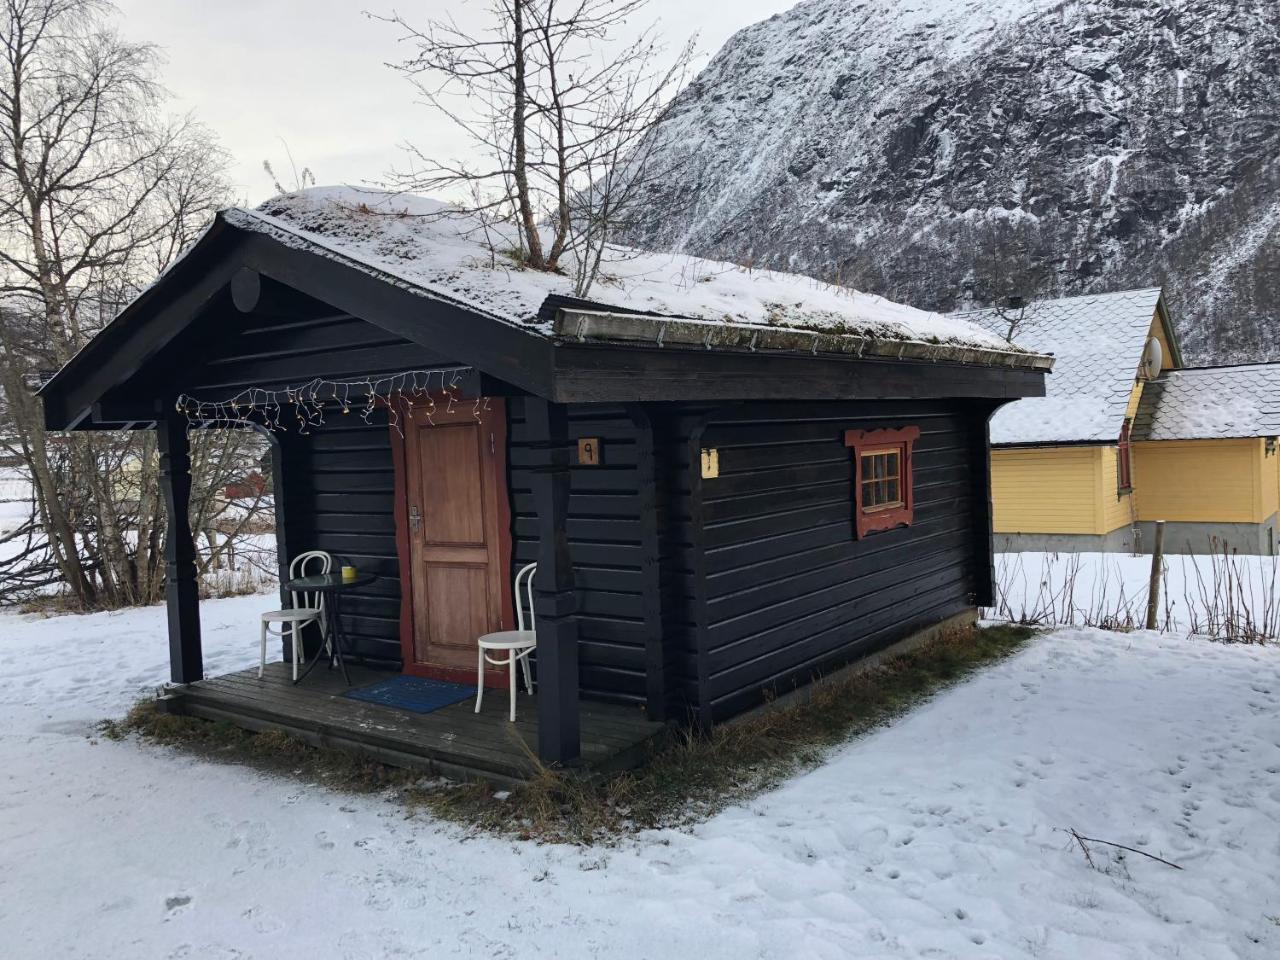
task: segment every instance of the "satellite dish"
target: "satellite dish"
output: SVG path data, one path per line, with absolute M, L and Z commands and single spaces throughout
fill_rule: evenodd
M 1153 336 L 1148 341 L 1145 347 L 1140 365 L 1140 376 L 1147 380 L 1154 380 L 1159 376 L 1163 365 L 1163 351 L 1160 341 Z

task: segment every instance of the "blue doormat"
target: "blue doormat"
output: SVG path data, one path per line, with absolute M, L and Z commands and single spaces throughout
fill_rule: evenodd
M 477 687 L 412 676 L 399 675 L 369 685 L 349 690 L 345 693 L 345 697 L 420 713 L 429 713 L 441 708 L 475 697 L 477 692 Z

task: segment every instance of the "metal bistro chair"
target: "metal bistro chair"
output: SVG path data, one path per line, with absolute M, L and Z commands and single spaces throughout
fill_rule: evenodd
M 509 670 L 510 710 L 509 721 L 514 722 L 516 718 L 517 660 L 522 664 L 527 692 L 532 694 L 533 690 L 529 658 L 536 646 L 536 637 L 533 608 L 533 576 L 538 565 L 534 563 L 524 567 L 517 573 L 513 588 L 513 596 L 517 619 L 517 629 L 483 635 L 478 640 L 478 660 L 476 713 L 481 712 L 484 690 L 484 670 L 486 662 L 496 666 L 507 666 Z M 526 630 L 523 605 L 521 601 L 521 585 L 523 579 L 529 611 L 529 624 Z M 494 659 L 487 651 L 506 651 L 507 657 Z
M 269 611 L 261 615 L 261 644 L 258 677 L 263 677 L 265 667 L 268 635 L 283 638 L 288 634 L 292 653 L 292 679 L 297 682 L 302 653 L 302 630 L 311 623 L 319 623 L 326 647 L 329 643 L 324 594 L 317 592 L 291 592 L 291 609 Z M 289 567 L 289 580 L 316 574 L 330 574 L 333 564 L 332 556 L 323 551 L 316 550 L 303 553 L 294 558 Z

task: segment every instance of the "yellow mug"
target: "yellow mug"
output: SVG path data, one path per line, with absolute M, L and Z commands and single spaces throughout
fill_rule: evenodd
M 357 578 L 358 574 L 357 568 L 353 566 L 345 565 L 341 568 L 341 573 L 343 582 L 352 582 Z

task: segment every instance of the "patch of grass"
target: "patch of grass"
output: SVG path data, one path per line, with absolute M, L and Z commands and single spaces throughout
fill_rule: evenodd
M 422 778 L 418 773 L 388 766 L 358 755 L 339 750 L 314 748 L 283 730 L 269 729 L 255 733 L 225 721 L 210 721 L 162 712 L 154 700 L 144 700 L 136 704 L 121 721 L 102 721 L 97 729 L 104 739 L 121 740 L 133 733 L 149 742 L 186 749 L 205 758 L 246 764 L 263 770 L 303 777 L 338 789 L 361 793 L 377 792 L 392 787 L 403 789 Z
M 59 592 L 57 593 L 41 594 L 25 597 L 18 604 L 18 610 L 21 614 L 48 617 L 88 613 L 94 611 L 86 609 L 70 592 Z
M 229 725 L 160 713 L 152 702 L 137 705 L 123 721 L 102 725 L 102 736 L 117 739 L 134 732 L 150 741 L 193 748 L 206 755 L 311 778 L 340 789 L 364 792 L 389 790 L 411 810 L 421 810 L 469 829 L 552 842 L 607 843 L 644 829 L 689 826 L 727 806 L 759 794 L 800 771 L 821 763 L 833 748 L 886 723 L 947 686 L 1019 649 L 1036 631 L 1019 625 L 961 629 L 861 673 L 817 680 L 805 700 L 771 707 L 749 717 L 716 727 L 708 736 L 685 731 L 656 750 L 641 769 L 602 778 L 590 778 L 537 765 L 530 781 L 505 791 L 486 783 L 456 783 L 394 768 L 340 751 L 314 748 L 278 730 L 252 734 Z
M 528 250 L 519 246 L 509 246 L 495 249 L 494 254 L 508 260 L 518 268 L 522 270 L 531 269 Z M 539 272 L 547 272 L 559 275 L 566 275 L 565 268 L 557 266 L 549 271 L 544 269 Z
M 595 782 L 540 768 L 537 777 L 507 794 L 475 785 L 452 789 L 409 790 L 407 799 L 441 817 L 492 831 L 549 840 L 581 843 L 601 841 L 644 829 L 688 826 L 727 806 L 759 794 L 800 771 L 818 765 L 832 749 L 887 722 L 939 690 L 1019 649 L 1035 632 L 1019 625 L 957 631 L 862 673 L 816 681 L 808 700 L 768 710 L 737 722 L 721 725 L 704 737 L 689 732 L 653 754 L 643 768 Z

